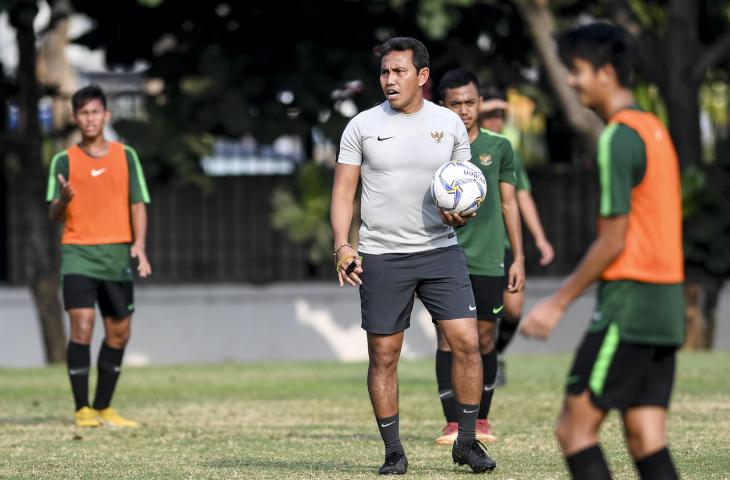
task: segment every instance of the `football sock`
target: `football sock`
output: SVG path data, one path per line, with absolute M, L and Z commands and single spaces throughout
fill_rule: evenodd
M 500 355 L 504 351 L 511 342 L 516 332 L 520 321 L 520 317 L 516 318 L 510 318 L 506 317 L 500 320 L 496 342 L 496 350 Z
M 90 346 L 80 344 L 70 341 L 67 348 L 67 367 L 75 404 L 75 409 L 78 410 L 88 405 L 88 382 L 90 362 Z
M 399 414 L 393 415 L 395 416 L 380 418 L 376 418 L 379 431 L 385 447 L 385 453 L 386 455 L 393 452 L 404 452 L 404 450 L 400 440 L 399 431 Z
M 600 446 L 597 444 L 567 457 L 566 460 L 571 476 L 575 480 L 611 480 L 611 475 Z
M 642 480 L 672 480 L 679 479 L 679 477 L 667 448 L 666 447 L 636 462 L 637 469 Z
M 98 410 L 106 408 L 110 405 L 111 400 L 119 376 L 121 372 L 121 367 L 124 349 L 117 349 L 110 347 L 104 341 L 99 353 L 97 366 L 98 370 L 98 378 L 94 403 L 93 407 Z
M 458 433 L 457 442 L 461 444 L 476 439 L 476 427 L 477 415 L 479 411 L 479 404 L 474 404 L 474 405 L 458 403 L 457 417 L 458 419 Z
M 457 422 L 457 402 L 452 387 L 452 352 L 448 351 L 437 350 L 436 355 L 436 375 L 439 395 L 444 415 L 447 422 Z
M 496 376 L 497 376 L 497 350 L 493 350 L 486 354 L 482 354 L 483 370 L 483 388 L 478 416 L 479 419 L 484 419 L 488 417 L 494 392 Z

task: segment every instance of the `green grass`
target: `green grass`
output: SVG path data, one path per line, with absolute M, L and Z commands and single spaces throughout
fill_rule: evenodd
M 71 479 L 133 478 L 137 479 L 328 478 L 374 478 L 377 466 L 382 462 L 382 446 L 370 408 L 365 383 L 365 364 L 309 363 L 283 363 L 132 368 L 125 369 L 114 405 L 123 413 L 144 423 L 138 430 L 77 429 L 71 425 L 71 398 L 64 368 L 0 369 L 0 478 Z M 508 362 L 509 385 L 497 391 L 491 416 L 499 442 L 488 448 L 499 464 L 491 479 L 551 479 L 568 478 L 551 430 L 560 405 L 563 381 L 570 358 L 564 355 L 512 357 Z M 669 427 L 672 452 L 684 479 L 730 479 L 730 353 L 681 354 Z M 409 478 L 465 478 L 465 467 L 457 468 L 450 462 L 450 449 L 431 444 L 443 424 L 431 360 L 401 363 L 401 435 L 410 460 Z M 613 413 L 603 427 L 603 445 L 616 478 L 635 478 L 633 465 L 625 450 L 617 416 Z

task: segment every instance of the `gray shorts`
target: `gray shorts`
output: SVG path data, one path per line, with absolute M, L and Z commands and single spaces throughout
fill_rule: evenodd
M 414 253 L 399 253 L 375 255 L 371 254 L 363 254 L 363 272 L 360 276 L 363 282 L 360 288 L 362 328 L 371 334 L 391 334 L 406 330 L 410 325 L 410 317 L 414 302 L 414 294 L 418 296 L 435 321 L 465 318 L 476 318 L 476 306 L 463 252 L 457 244 L 449 247 Z

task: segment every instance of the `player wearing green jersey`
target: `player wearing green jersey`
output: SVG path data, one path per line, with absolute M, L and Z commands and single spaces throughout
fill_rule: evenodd
M 457 230 L 458 242 L 464 250 L 475 299 L 483 367 L 483 388 L 477 426 L 477 437 L 483 441 L 492 442 L 496 440 L 489 425 L 488 416 L 493 394 L 497 368 L 497 354 L 495 350 L 496 322 L 504 315 L 503 295 L 505 272 L 504 260 L 505 242 L 503 231 L 506 225 L 509 241 L 514 247 L 515 259 L 508 271 L 508 289 L 512 292 L 521 291 L 524 280 L 524 265 L 519 214 L 515 192 L 516 181 L 512 147 L 507 139 L 479 128 L 477 122 L 481 100 L 479 93 L 479 82 L 475 75 L 465 70 L 457 69 L 446 72 L 441 81 L 439 90 L 444 105 L 459 115 L 466 127 L 471 145 L 471 160 L 484 174 L 487 181 L 487 197 L 472 221 Z M 450 381 L 451 357 L 449 346 L 439 332 L 436 359 L 436 369 L 439 394 L 447 423 L 441 435 L 436 440 L 436 444 L 449 444 L 454 441 L 456 426 L 456 404 Z
M 548 265 L 554 259 L 554 250 L 543 229 L 535 202 L 531 193 L 531 185 L 520 154 L 518 150 L 514 148 L 514 162 L 515 166 L 517 199 L 521 216 L 534 240 L 541 257 L 539 262 L 542 267 Z M 500 322 L 496 342 L 496 349 L 499 357 L 496 384 L 498 388 L 506 383 L 505 363 L 501 356 L 513 338 L 520 321 L 524 300 L 524 292 L 510 292 L 505 290 L 503 299 L 505 312 L 504 317 Z M 479 123 L 481 127 L 497 134 L 502 134 L 509 105 L 500 93 L 494 90 L 489 90 L 483 94 L 483 100 L 479 115 Z M 512 250 L 505 232 L 505 268 L 509 268 L 512 260 Z
M 81 142 L 57 154 L 52 160 L 48 179 L 47 198 L 50 218 L 64 223 L 61 251 L 61 270 L 64 306 L 70 318 L 70 339 L 67 350 L 68 372 L 75 404 L 74 422 L 80 427 L 95 427 L 104 423 L 121 427 L 136 427 L 138 423 L 120 416 L 110 405 L 120 372 L 124 350 L 130 334 L 131 319 L 134 309 L 131 257 L 138 259 L 138 273 L 143 278 L 152 273 L 145 251 L 145 240 L 147 225 L 146 203 L 150 202 L 143 173 L 136 153 L 130 146 L 105 140 L 103 130 L 111 115 L 106 108 L 106 97 L 99 87 L 93 85 L 80 89 L 72 98 L 74 116 L 82 135 Z M 105 336 L 97 361 L 98 375 L 95 398 L 91 406 L 88 402 L 88 383 L 90 364 L 90 346 L 95 320 L 96 303 L 103 317 Z
M 599 139 L 597 161 L 600 184 L 600 205 L 596 238 L 577 267 L 556 292 L 533 307 L 522 322 L 521 331 L 531 337 L 546 338 L 559 322 L 569 304 L 594 281 L 600 280 L 595 312 L 575 356 L 566 384 L 565 398 L 556 427 L 556 434 L 572 479 L 609 480 L 611 474 L 600 445 L 599 430 L 609 410 L 618 409 L 623 424 L 625 440 L 641 479 L 671 480 L 679 478 L 667 446 L 667 413 L 673 386 L 677 348 L 682 344 L 684 335 L 684 299 L 682 293 L 684 270 L 679 160 L 667 130 L 655 115 L 641 111 L 636 105 L 629 85 L 632 65 L 627 33 L 619 27 L 601 22 L 577 28 L 559 37 L 560 57 L 569 69 L 568 81 L 584 105 L 594 110 L 607 124 Z

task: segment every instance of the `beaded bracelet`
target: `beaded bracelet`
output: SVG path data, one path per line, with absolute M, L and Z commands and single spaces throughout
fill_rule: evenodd
M 348 243 L 345 243 L 339 246 L 340 247 L 335 248 L 333 255 L 336 257 L 340 249 L 346 246 L 352 248 L 352 245 Z

